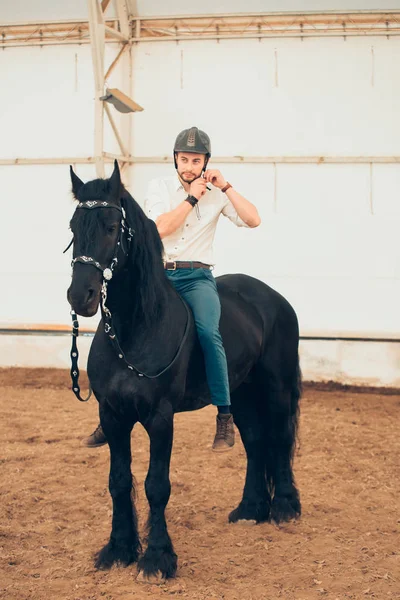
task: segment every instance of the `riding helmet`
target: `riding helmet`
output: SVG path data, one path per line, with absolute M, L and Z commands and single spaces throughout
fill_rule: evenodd
M 185 129 L 179 133 L 176 139 L 173 151 L 174 155 L 175 168 L 177 168 L 176 155 L 177 152 L 189 152 L 202 154 L 206 155 L 204 170 L 211 155 L 211 142 L 209 136 L 204 131 L 200 130 L 196 127 L 192 127 L 189 129 Z

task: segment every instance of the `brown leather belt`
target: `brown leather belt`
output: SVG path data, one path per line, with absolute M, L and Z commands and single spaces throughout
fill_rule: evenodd
M 164 261 L 164 269 L 166 270 L 187 269 L 194 269 L 198 268 L 211 269 L 210 265 L 201 262 L 195 261 Z

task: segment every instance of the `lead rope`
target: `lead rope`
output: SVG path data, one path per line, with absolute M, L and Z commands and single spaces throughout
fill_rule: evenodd
M 185 329 L 183 337 L 178 349 L 172 361 L 163 369 L 155 375 L 150 375 L 143 372 L 127 360 L 115 333 L 112 322 L 112 316 L 110 311 L 106 305 L 108 280 L 103 279 L 102 289 L 101 289 L 103 317 L 105 322 L 104 329 L 117 353 L 119 359 L 124 361 L 128 369 L 135 371 L 139 377 L 144 377 L 148 379 L 153 379 L 157 378 L 169 370 L 176 361 L 180 354 L 188 336 L 190 317 L 188 306 L 181 297 L 181 300 L 186 309 L 187 317 Z M 79 355 L 77 344 L 77 338 L 79 335 L 79 324 L 75 311 L 71 309 L 70 313 L 72 317 L 72 345 L 70 354 L 72 367 L 70 372 L 72 381 L 72 390 L 77 398 L 82 402 L 88 401 L 92 394 L 92 389 L 89 383 L 89 392 L 87 398 L 82 398 L 80 394 L 78 361 Z M 117 261 L 116 257 L 110 265 L 111 277 L 107 274 L 111 280 L 113 269 Z
M 79 373 L 78 362 L 79 354 L 77 346 L 77 338 L 79 335 L 79 324 L 76 313 L 72 309 L 70 313 L 72 317 L 72 345 L 70 354 L 71 360 L 71 368 L 70 373 L 72 381 L 72 390 L 78 399 L 82 402 L 87 402 L 92 394 L 92 388 L 89 382 L 89 392 L 87 398 L 82 398 L 80 394 L 79 377 Z
M 105 324 L 104 329 L 110 340 L 114 349 L 118 356 L 118 358 L 124 361 L 128 369 L 135 371 L 139 377 L 144 377 L 148 379 L 153 379 L 157 378 L 169 370 L 178 358 L 180 354 L 188 336 L 190 319 L 190 315 L 188 307 L 181 297 L 180 298 L 185 307 L 187 315 L 185 330 L 179 347 L 173 359 L 168 365 L 155 375 L 150 375 L 143 372 L 127 360 L 116 335 L 112 322 L 112 316 L 110 311 L 106 305 L 108 281 L 104 280 L 101 291 L 102 301 L 102 308 L 104 315 Z M 114 267 L 111 264 L 111 269 Z

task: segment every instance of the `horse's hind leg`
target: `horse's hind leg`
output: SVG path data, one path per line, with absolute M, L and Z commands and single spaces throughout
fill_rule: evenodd
M 239 430 L 247 454 L 247 467 L 245 484 L 242 499 L 237 508 L 230 513 L 229 518 L 230 523 L 242 520 L 260 522 L 268 520 L 270 509 L 270 496 L 267 490 L 265 475 L 264 431 L 258 408 L 258 389 L 252 383 L 243 383 L 232 395 L 232 412 L 235 423 Z
M 300 393 L 300 374 L 298 365 L 293 366 L 292 376 L 288 378 L 283 378 L 280 372 L 269 365 L 269 369 L 265 368 L 264 372 L 258 372 L 258 378 L 265 390 L 262 408 L 264 414 L 263 419 L 266 425 L 265 449 L 266 465 L 266 479 L 272 498 L 270 520 L 277 523 L 299 517 L 301 513 L 301 507 L 299 493 L 296 487 L 292 467 L 292 462 L 296 441 L 296 435 L 298 416 L 298 404 Z

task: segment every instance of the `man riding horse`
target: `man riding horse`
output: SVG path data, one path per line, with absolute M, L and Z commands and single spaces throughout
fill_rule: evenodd
M 200 409 L 216 400 L 224 407 L 228 400 L 222 375 L 221 344 L 217 346 L 219 307 L 216 285 L 222 306 L 219 327 L 226 354 L 232 416 L 245 448 L 247 463 L 242 497 L 227 517 L 232 524 L 239 521 L 279 523 L 300 517 L 301 504 L 293 473 L 293 462 L 298 426 L 301 379 L 298 350 L 299 330 L 296 313 L 288 301 L 264 282 L 244 274 L 228 274 L 214 279 L 208 267 L 213 261 L 209 247 L 200 253 L 201 241 L 208 238 L 210 247 L 217 218 L 222 212 L 239 224 L 258 225 L 259 217 L 254 207 L 230 188 L 218 171 L 209 171 L 201 178 L 209 150 L 196 128 L 184 134 L 183 140 L 192 152 L 177 150 L 178 180 L 155 183 L 156 193 L 148 198 L 147 209 L 156 221 L 150 219 L 122 184 L 117 161 L 110 179 L 96 179 L 85 183 L 71 170 L 72 191 L 77 203 L 70 224 L 73 237 L 72 279 L 67 294 L 73 320 L 73 341 L 71 351 L 73 391 L 80 401 L 77 341 L 79 324 L 76 316 L 92 317 L 100 307 L 102 316 L 91 346 L 87 366 L 90 385 L 98 402 L 101 426 L 110 450 L 109 488 L 113 504 L 112 525 L 109 540 L 95 557 L 97 569 L 137 563 L 140 577 L 147 582 L 174 577 L 179 564 L 168 530 L 165 512 L 171 493 L 170 462 L 173 443 L 175 414 Z M 141 545 L 135 501 L 132 471 L 131 432 L 138 422 L 144 427 L 150 439 L 150 458 L 144 486 L 149 508 L 145 549 Z M 230 414 L 223 408 L 217 419 L 216 450 L 231 448 L 233 439 Z M 205 328 L 213 326 L 213 345 L 203 339 Z M 205 359 L 200 341 L 207 352 L 218 350 L 219 359 Z M 183 289 L 188 302 L 183 300 L 177 289 Z M 194 232 L 187 243 L 186 230 Z M 208 191 L 207 184 L 214 181 L 216 185 Z M 221 377 L 216 386 L 215 372 Z M 166 241 L 164 249 L 159 230 Z M 233 491 L 231 501 L 236 504 Z
M 150 181 L 145 204 L 145 213 L 155 222 L 164 246 L 164 266 L 167 277 L 192 310 L 200 343 L 204 356 L 207 381 L 212 403 L 218 408 L 216 433 L 212 448 L 216 453 L 230 450 L 234 444 L 234 426 L 230 408 L 230 398 L 227 362 L 219 327 L 221 308 L 217 287 L 212 273 L 213 261 L 213 241 L 217 224 L 221 214 L 227 217 L 238 227 L 257 227 L 261 221 L 256 207 L 235 190 L 224 178 L 219 170 L 207 169 L 211 153 L 211 145 L 209 135 L 195 127 L 183 131 L 177 136 L 174 147 L 175 176 Z M 97 447 L 108 443 L 100 424 L 95 431 L 84 441 L 88 447 Z

